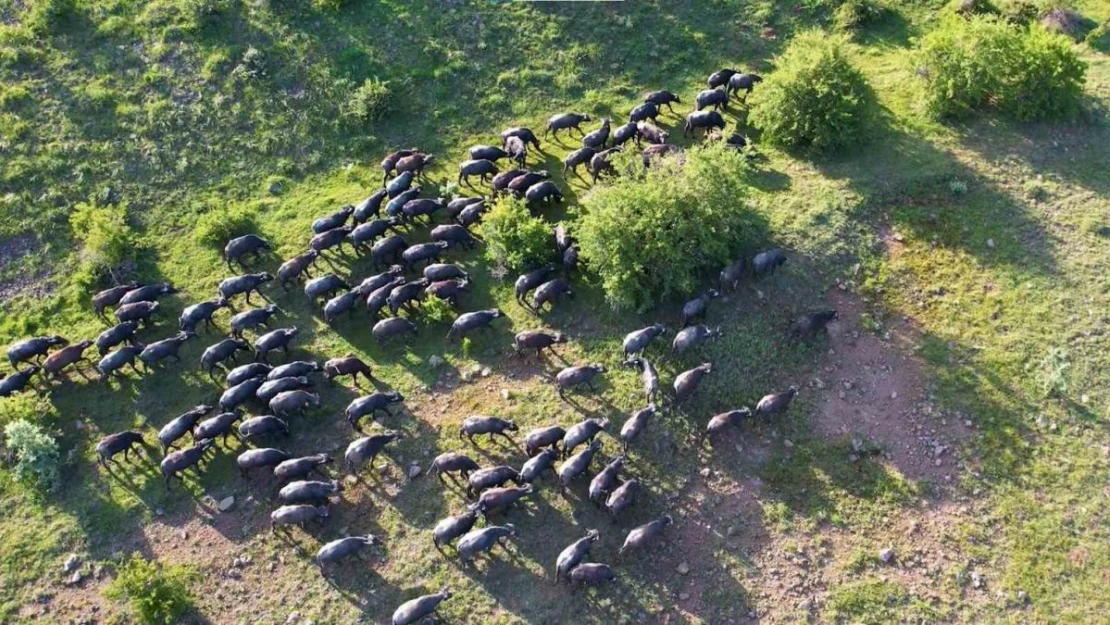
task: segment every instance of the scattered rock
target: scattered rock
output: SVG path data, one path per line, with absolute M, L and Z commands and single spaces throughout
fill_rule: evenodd
M 789 449 L 794 447 L 794 443 L 789 439 L 784 439 L 784 446 Z
M 286 621 L 287 625 L 291 625 L 295 623 L 300 620 L 300 616 L 299 612 L 293 612 L 288 615 Z
M 80 583 L 84 577 L 84 573 L 79 570 L 73 573 L 72 576 L 67 579 L 66 582 L 69 585 L 76 585 Z
M 826 384 L 823 380 L 819 378 L 815 378 L 814 381 L 814 386 L 818 389 L 825 389 L 827 385 Z
M 896 400 L 898 397 L 898 395 L 897 391 L 893 391 L 890 396 L 890 397 L 892 400 Z
M 1017 592 L 1017 597 L 1018 601 L 1022 604 L 1028 604 L 1030 600 L 1029 594 L 1022 590 Z
M 79 557 L 75 554 L 70 554 L 66 559 L 63 566 L 63 572 L 68 574 L 74 571 L 80 562 Z
M 158 516 L 163 516 L 165 515 L 165 511 L 164 509 L 159 507 L 155 509 L 155 515 Z
M 711 473 L 711 471 L 708 467 L 706 467 L 702 469 L 699 472 L 702 477 L 709 477 Z
M 429 365 L 433 368 L 438 368 L 443 366 L 447 363 L 443 358 L 437 355 L 432 355 L 428 360 Z
M 971 580 L 973 588 L 977 589 L 981 589 L 984 585 L 985 581 L 983 575 L 977 571 L 973 571 L 971 574 Z
M 987 243 L 988 248 L 994 249 L 995 247 L 995 242 L 993 238 L 988 238 Z
M 683 601 L 687 601 L 690 597 L 689 593 L 685 592 L 681 592 L 679 596 L 679 599 Z
M 219 501 L 218 508 L 221 512 L 225 512 L 231 509 L 235 502 L 235 496 L 227 496 Z
M 354 475 L 349 475 L 344 478 L 344 482 L 348 485 L 354 485 L 358 483 L 358 478 Z
M 678 565 L 677 570 L 679 574 L 686 575 L 690 573 L 691 569 L 687 562 L 683 562 Z
M 411 479 L 418 477 L 422 473 L 422 468 L 418 464 L 414 463 L 410 465 L 408 472 L 408 477 Z
M 895 557 L 895 553 L 894 548 L 888 547 L 881 550 L 879 554 L 879 557 L 882 562 L 886 564 L 892 563 Z
M 77 431 L 83 431 L 85 428 L 83 421 L 79 420 L 74 421 L 74 426 Z
M 480 370 L 480 373 L 481 377 L 487 377 L 491 374 L 491 370 L 489 367 L 485 367 Z
M 510 400 L 511 398 L 511 392 L 507 389 L 501 389 L 500 393 L 503 400 Z

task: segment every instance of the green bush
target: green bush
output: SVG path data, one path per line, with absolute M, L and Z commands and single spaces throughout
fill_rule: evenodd
M 452 322 L 458 316 L 458 312 L 454 310 L 446 300 L 436 297 L 428 296 L 422 301 L 420 309 L 421 318 L 426 322 L 430 324 L 440 324 Z
M 134 234 L 127 222 L 127 205 L 123 203 L 101 205 L 95 200 L 78 204 L 69 219 L 70 227 L 74 237 L 81 245 L 78 256 L 83 271 L 90 274 L 96 274 L 105 271 L 111 273 L 126 261 L 132 257 L 136 243 Z
M 59 453 L 56 441 L 40 427 L 24 419 L 20 419 L 9 423 L 3 428 L 8 447 L 15 454 L 16 462 L 13 472 L 17 480 L 41 490 L 52 490 L 59 482 Z
M 210 210 L 199 217 L 195 225 L 194 232 L 194 237 L 197 242 L 206 246 L 222 248 L 230 239 L 257 231 L 256 217 L 257 211 L 249 205 L 232 205 Z
M 111 599 L 128 601 L 139 622 L 146 624 L 169 625 L 178 621 L 180 617 L 192 607 L 193 603 L 188 590 L 188 584 L 194 576 L 188 569 L 178 566 L 165 567 L 156 562 L 146 560 L 136 554 L 120 565 L 117 575 L 104 593 Z
M 839 32 L 851 35 L 866 26 L 878 20 L 883 16 L 885 9 L 872 0 L 847 0 L 838 6 L 833 15 L 833 26 Z
M 740 250 L 765 242 L 764 223 L 747 204 L 749 166 L 742 155 L 718 145 L 688 149 L 684 164 L 678 159 L 662 159 L 641 178 L 625 175 L 594 187 L 582 201 L 582 212 L 576 231 L 581 257 L 589 271 L 598 275 L 607 302 L 615 308 L 644 311 L 661 301 L 680 298 L 704 287 L 705 270 L 714 270 L 731 261 Z
M 839 149 L 862 143 L 866 138 L 868 127 L 875 118 L 875 97 L 863 74 L 848 60 L 842 38 L 828 36 L 818 31 L 809 31 L 794 38 L 782 56 L 777 59 L 775 69 L 754 92 L 749 121 L 762 132 L 762 141 L 786 148 L 812 147 L 818 149 Z
M 343 114 L 348 118 L 361 122 L 371 122 L 379 120 L 388 113 L 393 100 L 393 96 L 388 82 L 374 78 L 365 80 L 363 84 L 354 91 L 344 107 Z
M 926 111 L 935 118 L 954 118 L 987 108 L 994 108 L 1019 121 L 1041 120 L 1070 116 L 1079 109 L 1086 69 L 1066 38 L 1049 32 L 1037 25 L 1022 29 L 992 17 L 972 17 L 968 19 L 949 18 L 921 40 L 918 47 L 919 64 L 926 79 L 924 102 Z
M 480 226 L 480 232 L 486 243 L 486 257 L 495 264 L 513 271 L 530 270 L 552 260 L 555 251 L 552 228 L 547 222 L 532 215 L 523 200 L 509 197 L 503 197 L 497 201 L 492 209 L 484 218 Z

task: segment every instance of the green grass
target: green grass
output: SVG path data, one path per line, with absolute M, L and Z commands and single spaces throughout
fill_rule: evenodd
M 212 334 L 183 348 L 184 364 L 110 385 L 81 383 L 0 402 L 0 423 L 23 417 L 41 421 L 61 434 L 64 484 L 58 493 L 36 496 L 0 472 L 0 621 L 28 622 L 36 599 L 64 589 L 61 563 L 71 551 L 109 566 L 142 541 L 142 529 L 164 513 L 176 522 L 205 517 L 199 497 L 237 494 L 235 549 L 284 560 L 248 616 L 231 617 L 205 580 L 192 584 L 200 618 L 222 623 L 298 612 L 319 622 L 381 621 L 401 600 L 450 584 L 456 595 L 441 612 L 451 622 L 559 622 L 573 614 L 589 622 L 639 622 L 676 616 L 676 596 L 687 591 L 702 622 L 729 622 L 744 608 L 796 617 L 793 609 L 762 598 L 761 552 L 832 531 L 856 535 L 854 563 L 818 607 L 818 619 L 831 622 L 957 621 L 1088 621 L 1107 610 L 1104 572 L 1110 564 L 1104 507 L 1107 418 L 1105 327 L 1110 134 L 1103 112 L 1110 103 L 1110 59 L 1087 46 L 1089 114 L 1078 122 L 1019 127 L 987 118 L 944 127 L 921 117 L 907 48 L 943 3 L 891 3 L 883 19 L 857 33 L 853 53 L 885 108 L 874 142 L 859 153 L 803 160 L 768 150 L 753 183 L 753 204 L 792 260 L 773 279 L 714 303 L 709 322 L 726 328 L 726 339 L 680 360 L 654 352 L 664 381 L 705 358 L 715 369 L 695 403 L 655 421 L 628 460 L 649 494 L 616 526 L 591 505 L 544 484 L 529 513 L 510 514 L 520 533 L 515 554 L 464 572 L 429 548 L 428 531 L 438 517 L 461 510 L 464 500 L 430 480 L 403 480 L 408 464 L 457 447 L 456 424 L 469 413 L 497 413 L 531 425 L 580 419 L 543 377 L 560 363 L 524 366 L 508 357 L 511 333 L 543 324 L 569 333 L 574 342 L 558 352 L 569 362 L 603 362 L 611 368 L 600 397 L 581 397 L 585 409 L 621 421 L 641 402 L 637 377 L 619 367 L 619 338 L 652 320 L 678 318 L 674 301 L 641 318 L 611 313 L 588 275 L 575 300 L 538 320 L 512 302 L 511 284 L 492 277 L 479 251 L 461 257 L 477 282 L 465 309 L 501 306 L 511 319 L 462 346 L 444 346 L 445 323 L 422 323 L 420 339 L 406 347 L 377 347 L 362 317 L 328 328 L 299 292 L 266 291 L 283 309 L 280 325 L 297 323 L 304 332 L 294 353 L 319 358 L 355 352 L 374 364 L 377 377 L 406 394 L 408 411 L 385 423 L 410 435 L 392 451 L 384 484 L 350 488 L 323 529 L 294 533 L 297 547 L 267 536 L 267 487 L 241 481 L 224 447 L 202 478 L 166 494 L 152 464 L 109 473 L 95 467 L 93 447 L 102 433 L 161 424 L 219 390 L 193 366 Z M 337 11 L 295 2 L 63 2 L 1 3 L 0 47 L 1 239 L 32 231 L 40 237 L 37 252 L 0 266 L 0 282 L 31 274 L 51 285 L 47 296 L 27 294 L 0 303 L 0 343 L 47 332 L 91 337 L 103 329 L 74 280 L 69 214 L 78 203 L 113 192 L 129 204 L 129 222 L 145 243 L 135 252 L 134 276 L 180 285 L 147 340 L 170 334 L 181 306 L 214 296 L 216 282 L 227 274 L 214 232 L 249 226 L 277 244 L 265 269 L 304 249 L 311 221 L 378 186 L 380 155 L 396 146 L 421 145 L 441 159 L 429 176 L 445 188 L 468 144 L 493 142 L 499 128 L 522 123 L 541 129 L 548 114 L 565 109 L 621 117 L 645 90 L 669 87 L 689 102 L 711 70 L 729 64 L 764 71 L 794 29 L 830 23 L 834 3 L 806 1 L 788 9 L 768 2 L 573 4 L 395 2 L 351 3 Z M 991 591 L 1029 593 L 1032 603 L 1019 613 L 1013 601 L 981 601 L 959 581 L 940 587 L 941 605 L 928 604 L 898 582 L 877 580 L 864 558 L 890 539 L 889 517 L 917 513 L 934 492 L 877 460 L 848 465 L 846 443 L 813 435 L 806 393 L 786 419 L 742 432 L 738 440 L 774 440 L 764 464 L 728 450 L 709 456 L 691 437 L 710 414 L 806 379 L 827 347 L 783 342 L 786 318 L 824 302 L 824 292 L 843 280 L 860 287 L 877 333 L 893 315 L 911 315 L 923 332 L 918 347 L 940 407 L 975 422 L 977 436 L 961 453 L 968 466 L 959 495 L 986 513 L 945 544 L 986 572 Z M 571 594 L 548 582 L 554 555 L 590 526 L 603 529 L 594 558 L 611 560 L 627 528 L 665 510 L 738 528 L 736 536 L 706 533 L 695 554 L 673 539 L 661 555 L 619 562 L 620 590 Z M 307 558 L 342 529 L 384 537 L 384 561 L 326 586 Z M 706 461 L 729 483 L 760 479 L 760 527 L 706 511 L 693 484 Z M 324 409 L 294 423 L 291 452 L 341 451 L 352 435 L 339 416 L 353 392 L 323 385 Z M 367 79 L 388 83 L 391 107 L 378 122 L 341 115 Z M 435 354 L 461 372 L 488 366 L 494 375 L 464 385 L 427 364 Z M 899 252 L 885 257 L 875 240 L 885 226 L 903 235 Z M 335 261 L 339 274 L 368 275 L 369 261 L 347 257 Z M 1098 23 L 1110 17 L 1104 3 L 1082 2 L 1078 8 Z M 544 142 L 546 165 L 554 169 L 569 147 Z M 519 455 L 483 442 L 489 460 L 520 461 Z M 558 179 L 573 203 L 588 189 L 582 181 Z M 687 579 L 672 571 L 686 558 L 699 569 Z M 210 581 L 230 563 L 220 562 L 200 572 Z

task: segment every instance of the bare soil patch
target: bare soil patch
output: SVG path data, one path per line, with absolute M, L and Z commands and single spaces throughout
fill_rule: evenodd
M 28 232 L 16 236 L 0 239 L 0 304 L 19 295 L 30 293 L 37 295 L 43 295 L 49 293 L 52 289 L 44 279 L 50 274 L 30 275 L 26 272 L 18 272 L 11 270 L 19 261 L 41 249 L 41 242 L 35 234 Z

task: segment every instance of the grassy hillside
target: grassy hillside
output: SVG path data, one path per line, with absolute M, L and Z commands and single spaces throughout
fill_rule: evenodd
M 592 276 L 584 275 L 576 297 L 539 320 L 512 301 L 511 284 L 491 274 L 479 251 L 459 257 L 477 281 L 462 309 L 501 307 L 510 319 L 460 345 L 445 343 L 446 324 L 421 322 L 421 337 L 407 346 L 378 347 L 363 316 L 328 325 L 300 292 L 264 291 L 283 310 L 278 325 L 303 329 L 293 355 L 321 359 L 354 352 L 372 364 L 381 383 L 404 392 L 406 410 L 376 426 L 406 431 L 381 478 L 349 483 L 326 523 L 285 537 L 269 535 L 270 479 L 242 480 L 233 467 L 239 444 L 223 445 L 203 476 L 167 493 L 153 463 L 101 470 L 93 448 L 102 435 L 127 428 L 154 428 L 220 391 L 193 363 L 217 335 L 208 331 L 181 351 L 186 362 L 124 382 L 55 384 L 48 393 L 0 400 L 0 424 L 22 417 L 44 424 L 61 437 L 64 482 L 58 491 L 41 495 L 11 479 L 9 463 L 0 468 L 0 620 L 18 622 L 127 622 L 127 605 L 103 597 L 118 562 L 131 551 L 191 568 L 194 622 L 386 622 L 394 605 L 447 584 L 456 594 L 439 612 L 448 622 L 796 622 L 806 614 L 820 622 L 1097 622 L 1105 611 L 1107 423 L 1105 324 L 1110 203 L 1110 61 L 1097 42 L 1076 44 L 1089 66 L 1083 116 L 1072 122 L 1020 126 L 986 116 L 947 126 L 924 119 L 910 46 L 945 9 L 940 2 L 899 2 L 856 36 L 852 51 L 884 106 L 875 139 L 860 153 L 791 156 L 761 146 L 751 199 L 774 242 L 792 253 L 782 272 L 714 302 L 708 323 L 723 327 L 726 338 L 678 359 L 652 346 L 663 381 L 706 359 L 715 369 L 695 401 L 656 420 L 628 457 L 629 472 L 645 483 L 645 496 L 616 524 L 586 500 L 584 483 L 562 495 L 548 480 L 525 508 L 507 515 L 520 531 L 512 551 L 467 570 L 432 549 L 429 533 L 436 520 L 466 506 L 461 494 L 408 470 L 444 450 L 465 449 L 485 463 L 521 463 L 522 450 L 483 441 L 476 450 L 456 438 L 458 423 L 471 413 L 515 417 L 523 429 L 597 415 L 619 423 L 642 404 L 638 378 L 619 364 L 622 335 L 655 320 L 677 323 L 676 301 L 641 317 L 607 310 Z M 0 344 L 45 332 L 91 338 L 105 327 L 91 313 L 68 216 L 88 198 L 123 201 L 140 242 L 126 273 L 142 281 L 169 280 L 180 287 L 144 340 L 173 334 L 181 307 L 212 297 L 226 270 L 217 247 L 199 242 L 193 230 L 201 216 L 231 206 L 251 211 L 255 230 L 277 244 L 264 269 L 305 249 L 312 220 L 365 196 L 380 184 L 379 158 L 390 150 L 415 144 L 438 155 L 429 177 L 447 193 L 469 144 L 495 143 L 499 129 L 518 124 L 541 128 L 550 113 L 572 110 L 622 119 L 645 91 L 667 87 L 691 102 L 709 72 L 724 65 L 770 71 L 773 57 L 799 28 L 832 24 L 832 2 L 558 3 L 354 2 L 337 10 L 306 2 L 0 0 L 0 188 Z M 295 435 L 277 444 L 296 453 L 341 453 L 353 436 L 340 414 L 357 389 L 321 383 L 325 407 L 291 423 Z M 782 420 L 743 427 L 711 450 L 695 437 L 710 415 L 792 384 L 803 387 L 795 406 Z M 597 526 L 603 536 L 590 558 L 616 566 L 619 587 L 576 593 L 552 583 L 554 558 L 565 545 Z M 327 583 L 309 560 L 322 542 L 369 531 L 383 538 L 368 564 L 348 563 Z M 561 365 L 602 361 L 610 370 L 599 394 L 561 403 L 549 378 Z M 512 333 L 541 325 L 569 333 L 573 341 L 545 361 L 511 358 Z M 657 554 L 615 559 L 624 532 L 667 511 L 676 517 Z M 829 338 L 803 345 L 783 338 L 789 317 L 830 304 L 842 312 Z M 367 80 L 385 83 L 390 97 L 375 120 L 355 118 L 353 95 Z M 336 273 L 357 279 L 372 273 L 369 261 L 350 255 L 329 260 Z M 555 173 L 572 142 L 544 142 L 540 158 Z M 1079 2 L 1076 8 L 1096 25 L 1110 19 L 1104 2 Z M 555 176 L 574 207 L 590 185 Z M 78 553 L 84 578 L 71 585 L 61 563 Z M 681 144 L 680 118 L 664 115 L 663 124 Z M 617 440 L 604 438 L 605 459 L 620 453 Z M 744 127 L 744 109 L 733 106 L 726 117 Z M 219 513 L 215 501 L 235 495 L 232 510 Z

